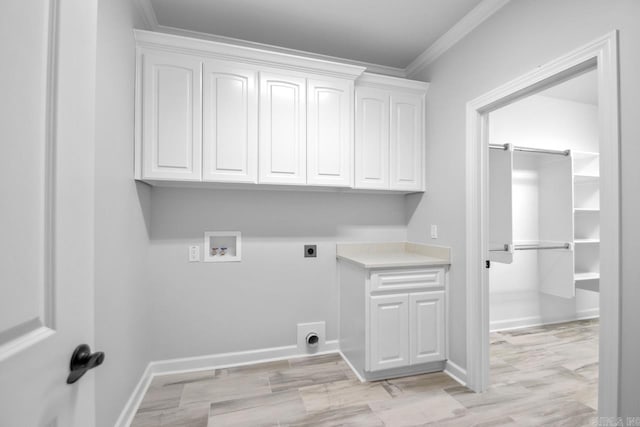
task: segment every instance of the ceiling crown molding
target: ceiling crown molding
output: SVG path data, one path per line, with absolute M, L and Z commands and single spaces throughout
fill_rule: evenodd
M 399 68 L 343 58 L 327 55 L 319 54 L 293 49 L 228 37 L 168 26 L 158 25 L 153 30 L 160 32 L 179 36 L 195 38 L 238 46 L 271 51 L 285 54 L 310 58 L 326 61 L 335 62 L 364 67 L 370 72 L 399 77 L 405 77 L 405 69 Z M 142 1 L 151 1 L 149 0 L 139 0 Z
M 414 76 L 436 60 L 440 56 L 453 46 L 483 22 L 508 3 L 511 0 L 484 0 L 468 13 L 421 54 L 405 69 L 405 74 L 408 78 Z
M 134 0 L 144 22 L 144 29 L 175 35 L 195 38 L 234 45 L 298 56 L 365 67 L 368 72 L 403 78 L 414 77 L 483 22 L 508 3 L 510 0 L 483 0 L 404 69 L 343 58 L 313 53 L 260 43 L 195 31 L 160 25 L 157 19 L 151 0 Z

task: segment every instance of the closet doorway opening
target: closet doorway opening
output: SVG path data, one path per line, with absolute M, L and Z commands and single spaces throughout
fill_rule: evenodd
M 547 402 L 561 407 L 554 413 L 562 415 L 565 408 L 582 411 L 580 416 L 595 417 L 597 409 L 599 286 L 599 158 L 597 88 L 597 74 L 594 68 L 550 88 L 488 113 L 489 159 L 489 260 L 490 377 L 489 386 L 502 391 L 505 383 L 536 403 L 548 401 L 553 392 L 563 396 L 563 401 Z
M 479 393 L 500 381 L 538 382 L 549 390 L 547 399 L 552 400 L 555 385 L 565 380 L 567 391 L 575 391 L 577 403 L 596 409 L 601 417 L 617 416 L 618 402 L 620 231 L 618 97 L 616 33 L 611 33 L 469 103 L 467 117 L 467 385 Z M 578 323 L 557 323 L 598 317 Z

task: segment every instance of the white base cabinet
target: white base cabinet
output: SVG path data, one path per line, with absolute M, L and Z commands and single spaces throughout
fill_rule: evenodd
M 446 350 L 446 286 L 447 268 L 443 266 L 419 268 L 369 269 L 347 262 L 339 261 L 341 302 L 340 345 L 343 354 L 363 379 L 372 380 L 442 370 L 447 357 Z

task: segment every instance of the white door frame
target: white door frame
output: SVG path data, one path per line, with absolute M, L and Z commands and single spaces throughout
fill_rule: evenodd
M 619 104 L 617 30 L 613 32 L 542 66 L 468 103 L 466 125 L 466 221 L 467 241 L 466 254 L 467 282 L 466 286 L 467 342 L 467 386 L 478 393 L 486 390 L 489 384 L 489 274 L 483 262 L 488 258 L 488 113 L 597 66 L 598 84 L 598 104 L 601 189 L 601 216 L 600 327 L 599 356 L 599 396 L 598 407 L 600 416 L 617 416 L 619 411 L 620 304 L 621 250 L 620 215 Z

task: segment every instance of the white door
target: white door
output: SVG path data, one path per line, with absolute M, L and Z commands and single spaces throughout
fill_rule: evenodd
M 445 360 L 445 323 L 444 303 L 445 291 L 433 291 L 431 292 L 423 292 L 410 294 L 409 313 L 410 335 L 410 363 L 414 364 Z
M 0 425 L 10 427 L 82 427 L 94 425 L 94 375 L 91 371 L 72 386 L 66 384 L 71 354 L 79 343 L 93 344 L 93 163 L 95 99 L 96 0 L 37 1 L 3 0 L 0 16 L 0 94 L 0 199 L 0 330 Z
M 401 295 L 383 295 L 370 297 L 370 371 L 374 371 L 405 366 L 409 364 L 409 332 L 408 323 L 409 317 L 408 302 L 408 294 Z
M 423 149 L 424 143 L 423 120 L 423 96 L 407 94 L 395 94 L 391 94 L 390 106 L 391 110 L 390 127 L 390 189 L 396 190 L 419 191 L 423 190 Z
M 202 64 L 201 60 L 189 56 L 165 52 L 147 52 L 143 52 L 143 91 L 142 95 L 143 125 L 143 179 L 152 179 L 186 181 L 200 181 L 202 164 Z
M 390 114 L 389 103 L 389 92 L 373 88 L 361 87 L 356 89 L 355 147 L 355 188 L 370 189 L 389 189 L 389 118 Z
M 203 143 L 203 181 L 240 182 L 256 183 L 258 170 L 258 106 L 257 75 L 256 71 L 218 61 L 208 60 L 204 64 L 203 122 L 204 126 Z
M 352 99 L 353 95 L 353 82 L 338 78 L 322 80 L 309 79 L 307 85 L 308 102 L 307 145 L 307 184 L 350 187 L 352 183 L 353 169 L 352 165 L 353 135 L 352 129 L 353 117 Z
M 279 75 L 268 73 L 260 73 L 259 166 L 259 179 L 260 183 L 281 184 L 306 184 L 306 80 L 301 77 Z

